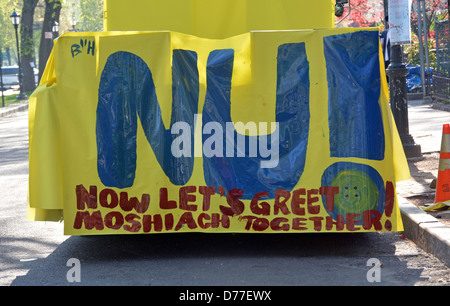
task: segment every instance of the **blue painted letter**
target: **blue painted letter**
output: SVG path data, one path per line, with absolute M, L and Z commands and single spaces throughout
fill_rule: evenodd
M 165 129 L 162 119 L 160 106 L 156 96 L 152 74 L 146 63 L 137 55 L 127 52 L 120 51 L 110 55 L 103 70 L 99 87 L 96 130 L 98 155 L 97 165 L 100 179 L 105 186 L 121 188 L 131 187 L 134 183 L 136 167 L 136 142 L 138 115 L 145 134 L 162 169 L 174 185 L 182 185 L 187 183 L 192 174 L 194 161 L 193 152 L 187 157 L 174 157 L 171 151 L 171 144 L 176 135 L 171 135 L 171 129 Z M 174 50 L 172 67 L 173 97 L 171 121 L 171 126 L 175 123 L 181 121 L 194 127 L 194 116 L 197 112 L 198 106 L 199 84 L 197 65 L 197 55 L 194 51 L 180 50 Z M 193 132 L 191 128 L 191 139 L 193 144 Z

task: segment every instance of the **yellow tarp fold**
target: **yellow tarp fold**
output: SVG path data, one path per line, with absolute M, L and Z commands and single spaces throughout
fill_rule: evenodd
M 329 28 L 334 27 L 334 0 L 303 1 L 295 0 L 167 0 L 163 1 L 157 0 L 133 0 L 129 1 L 117 0 L 104 0 L 104 31 L 158 31 L 169 30 L 206 38 L 222 39 L 256 30 L 288 30 L 322 28 Z

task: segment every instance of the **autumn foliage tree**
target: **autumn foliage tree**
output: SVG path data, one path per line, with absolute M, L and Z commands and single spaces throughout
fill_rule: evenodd
M 434 24 L 436 20 L 442 20 L 448 17 L 448 0 L 425 0 L 426 13 L 425 15 L 427 28 L 423 30 L 428 36 L 430 38 L 434 38 Z M 412 4 L 411 19 L 411 30 L 417 37 L 419 33 L 418 26 L 418 17 L 417 0 L 413 0 Z
M 355 27 L 372 27 L 381 25 L 383 23 L 384 15 L 383 4 L 383 0 L 350 0 L 350 14 L 345 21 L 340 24 L 340 26 Z
M 383 0 L 350 0 L 351 9 L 350 10 L 350 14 L 340 26 L 360 27 L 383 26 L 384 14 Z M 440 20 L 448 18 L 448 0 L 426 0 L 426 9 L 427 27 L 426 31 L 430 36 L 430 32 L 434 27 L 434 23 L 437 17 Z M 417 0 L 412 0 L 411 21 L 412 33 L 418 34 L 417 11 Z M 341 18 L 337 18 L 338 21 Z
M 448 17 L 448 0 L 427 0 L 425 3 L 425 13 L 424 18 L 426 22 L 426 29 L 422 23 L 423 34 L 422 38 L 427 35 L 428 49 L 432 50 L 437 48 L 436 39 L 436 22 L 447 19 Z M 405 46 L 405 52 L 407 55 L 407 62 L 413 65 L 420 65 L 419 41 L 418 12 L 417 0 L 413 0 L 412 6 L 411 19 L 412 43 L 409 45 Z M 429 52 L 429 63 L 432 68 L 436 69 L 437 65 L 437 61 L 436 52 Z M 447 39 L 448 35 L 442 32 L 439 34 L 442 43 L 442 38 Z M 425 42 L 423 44 L 425 47 Z

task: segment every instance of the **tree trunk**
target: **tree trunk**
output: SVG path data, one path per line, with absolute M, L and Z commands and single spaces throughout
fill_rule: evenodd
M 59 19 L 61 7 L 61 0 L 45 0 L 45 5 L 44 22 L 43 20 L 41 39 L 39 51 L 39 80 L 40 80 L 44 71 L 49 56 L 53 47 L 53 39 L 45 39 L 45 32 L 52 32 L 52 28 L 55 21 L 59 23 Z
M 21 35 L 20 49 L 21 53 L 21 62 L 23 77 L 22 83 L 24 92 L 29 92 L 35 90 L 36 86 L 33 68 L 34 66 L 34 55 L 33 32 L 33 22 L 35 9 L 37 4 L 39 0 L 24 0 L 23 3 L 21 23 L 20 31 Z

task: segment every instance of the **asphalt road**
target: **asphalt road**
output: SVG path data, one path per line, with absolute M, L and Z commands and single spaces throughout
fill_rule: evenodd
M 0 285 L 16 286 L 29 285 L 101 285 L 240 286 L 359 285 L 363 286 L 422 285 L 450 285 L 450 269 L 433 256 L 424 252 L 408 239 L 404 239 L 400 233 L 330 234 L 163 234 L 153 235 L 68 237 L 63 235 L 63 223 L 33 222 L 25 220 L 26 212 L 28 173 L 28 157 L 27 112 L 20 112 L 0 119 L 0 221 Z M 379 268 L 369 262 L 372 257 L 382 264 Z M 67 262 L 72 258 L 76 259 L 74 264 Z

